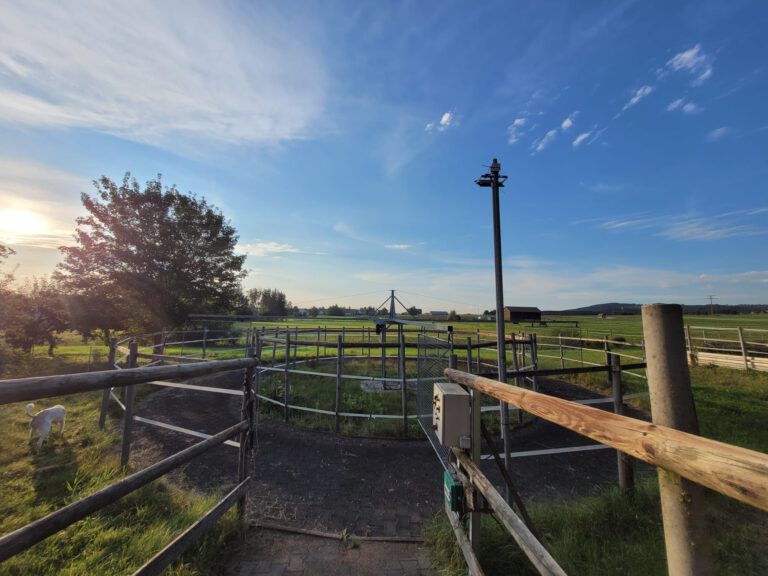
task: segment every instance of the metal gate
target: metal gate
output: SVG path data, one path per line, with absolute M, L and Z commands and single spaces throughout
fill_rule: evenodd
M 433 387 L 436 382 L 447 382 L 448 380 L 443 374 L 444 370 L 449 367 L 449 362 L 452 349 L 451 335 L 446 340 L 421 334 L 418 337 L 417 362 L 417 385 L 416 390 L 417 418 L 420 425 L 431 444 L 443 466 L 447 468 L 449 450 L 440 444 L 432 427 Z

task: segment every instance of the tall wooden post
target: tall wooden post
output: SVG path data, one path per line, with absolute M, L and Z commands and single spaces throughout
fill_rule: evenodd
M 335 429 L 337 433 L 340 431 L 340 416 L 342 392 L 342 380 L 341 376 L 342 372 L 343 356 L 343 336 L 338 334 L 337 339 L 336 379 L 335 402 Z
M 408 437 L 408 417 L 407 394 L 407 383 L 405 363 L 405 335 L 402 325 L 399 325 L 398 335 L 399 339 L 398 356 L 398 370 L 401 382 L 401 409 L 403 421 L 403 436 Z
M 386 378 L 387 371 L 386 370 L 386 347 L 382 345 L 381 350 L 381 377 Z M 387 340 L 386 333 L 387 327 L 384 325 L 382 325 L 380 335 L 380 343 L 385 345 Z
M 239 450 L 237 483 L 239 484 L 245 480 L 248 474 L 249 455 L 253 436 L 254 414 L 254 405 L 252 384 L 255 370 L 252 365 L 244 370 L 243 395 L 243 399 L 241 407 L 241 421 L 247 420 L 249 423 L 247 430 L 242 430 L 239 434 Z M 241 526 L 245 522 L 246 500 L 247 493 L 246 491 L 237 503 L 237 512 Z M 253 349 L 248 346 L 248 356 L 252 357 L 253 353 Z
M 686 333 L 687 346 L 688 356 L 688 360 L 691 365 L 696 365 L 696 356 L 693 342 L 690 329 L 690 325 L 686 325 L 685 329 Z
M 620 415 L 625 415 L 626 410 L 623 399 L 622 375 L 621 370 L 620 357 L 615 354 L 609 354 L 609 375 L 611 379 L 613 396 L 614 413 Z M 619 485 L 622 490 L 631 492 L 634 488 L 634 473 L 632 460 L 628 455 L 620 451 L 617 451 L 617 461 Z
M 740 325 L 737 329 L 740 345 L 744 364 L 745 370 L 749 370 L 749 362 L 746 345 L 743 333 L 743 329 Z
M 124 398 L 125 404 L 125 410 L 123 424 L 123 432 L 121 450 L 121 466 L 125 467 L 128 463 L 130 452 L 130 448 L 132 432 L 134 398 L 135 392 L 135 385 L 130 385 L 125 387 L 125 394 Z M 137 364 L 138 344 L 135 340 L 131 340 L 129 346 L 128 368 L 136 368 Z
M 108 408 L 111 390 L 112 388 L 108 387 L 103 390 L 100 412 L 99 425 L 99 429 L 103 430 L 105 425 L 106 416 Z M 116 338 L 110 338 L 108 360 L 109 370 L 115 369 L 116 346 L 117 342 Z
M 682 306 L 673 304 L 656 304 L 642 306 L 642 319 L 647 361 L 647 373 L 653 422 L 697 435 L 699 430 L 688 370 L 684 337 Z M 703 487 L 672 472 L 658 469 L 659 483 L 669 574 L 673 576 L 708 575 L 712 570 L 709 545 L 705 522 L 704 498 Z
M 285 337 L 285 345 L 284 368 L 284 421 L 288 423 L 289 417 L 289 375 L 290 353 L 291 342 L 290 333 L 286 328 Z

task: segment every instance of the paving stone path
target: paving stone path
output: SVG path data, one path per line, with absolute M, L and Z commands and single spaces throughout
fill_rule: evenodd
M 254 523 L 277 524 L 287 528 L 378 537 L 418 538 L 442 505 L 442 468 L 426 440 L 388 440 L 353 438 L 298 429 L 275 419 L 260 418 L 247 517 Z M 211 572 L 228 576 L 294 574 L 390 574 L 430 575 L 428 554 L 423 544 L 361 541 L 356 546 L 339 540 L 254 528 L 248 532 L 245 542 L 229 553 L 225 565 Z M 584 495 L 616 481 L 616 462 L 612 449 L 514 459 L 512 475 L 524 500 L 546 500 Z M 208 433 L 216 433 L 239 419 L 240 398 L 169 388 L 152 394 L 139 407 L 137 414 Z M 175 480 L 199 488 L 231 488 L 235 477 L 237 450 L 228 446 L 220 446 L 188 466 Z M 514 432 L 513 451 L 580 445 L 588 443 L 583 437 L 542 421 L 537 421 Z M 198 440 L 166 430 L 139 426 L 136 446 L 156 459 L 186 447 Z M 566 398 L 589 398 L 597 395 L 571 385 L 550 381 L 542 383 L 543 391 Z M 241 373 L 216 380 L 216 386 L 239 388 Z M 502 481 L 491 460 L 481 466 L 492 481 L 500 486 Z

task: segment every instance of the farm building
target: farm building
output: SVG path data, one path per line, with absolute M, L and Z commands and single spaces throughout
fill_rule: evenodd
M 512 307 L 508 306 L 504 308 L 504 320 L 514 323 L 533 321 L 541 321 L 541 312 L 539 308 L 535 307 Z

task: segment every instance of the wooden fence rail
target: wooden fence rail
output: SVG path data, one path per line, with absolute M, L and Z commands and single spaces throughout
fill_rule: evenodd
M 0 562 L 20 553 L 61 530 L 113 503 L 128 494 L 186 463 L 214 447 L 228 441 L 232 436 L 239 435 L 238 485 L 212 508 L 204 517 L 182 534 L 140 569 L 135 574 L 158 574 L 164 567 L 177 558 L 216 520 L 237 502 L 243 512 L 248 481 L 247 472 L 250 446 L 253 438 L 253 403 L 252 384 L 257 360 L 253 358 L 147 368 L 134 368 L 97 372 L 17 379 L 0 381 L 0 405 L 55 396 L 100 390 L 108 391 L 114 387 L 131 387 L 136 384 L 163 379 L 187 378 L 221 372 L 245 369 L 243 389 L 243 404 L 240 422 L 194 445 L 168 457 L 101 490 L 53 512 L 0 538 Z M 135 419 L 126 409 L 125 421 Z M 135 343 L 131 343 L 132 357 L 136 358 Z
M 609 446 L 648 463 L 666 469 L 721 493 L 761 509 L 768 511 L 768 455 L 624 416 L 617 415 L 604 411 L 528 390 L 503 384 L 494 380 L 447 368 L 444 373 L 450 380 L 464 385 Z

